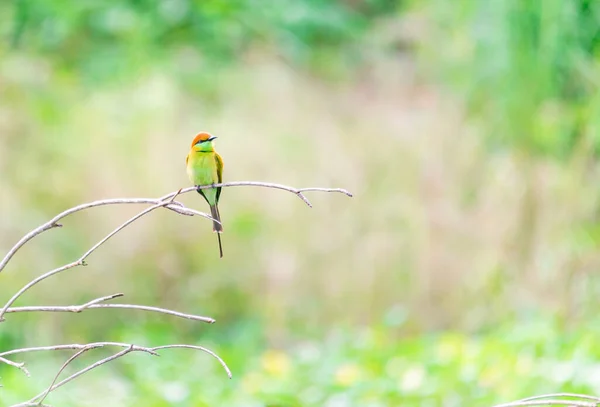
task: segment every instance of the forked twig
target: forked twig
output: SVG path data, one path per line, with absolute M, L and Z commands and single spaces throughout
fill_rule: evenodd
M 24 293 L 29 289 L 38 283 L 52 276 L 64 271 L 78 266 L 82 266 L 86 265 L 85 260 L 96 250 L 103 244 L 120 231 L 136 220 L 158 208 L 172 204 L 172 196 L 146 209 L 134 216 L 119 226 L 89 249 L 77 260 L 68 264 L 48 272 L 36 278 L 28 283 L 9 299 L 9 300 L 0 311 L 0 323 L 4 320 L 3 316 L 11 305 Z M 207 215 L 208 219 L 212 219 L 211 217 Z
M 74 379 L 95 368 L 118 358 L 125 355 L 133 351 L 135 346 L 131 345 L 127 348 L 111 356 L 98 361 L 91 365 L 77 372 L 58 383 L 52 385 L 41 393 L 37 395 L 28 401 L 27 402 L 14 405 L 11 407 L 22 407 L 29 404 L 29 405 L 40 399 L 60 387 Z
M 17 363 L 4 358 L 0 356 L 0 362 L 4 363 L 17 368 L 24 372 L 26 376 L 28 376 L 29 378 L 30 374 L 29 371 L 25 368 L 24 363 Z
M 118 342 L 93 342 L 95 343 L 83 344 L 69 344 L 55 345 L 39 347 L 35 347 L 16 349 L 0 353 L 0 357 L 8 356 L 18 354 L 35 352 L 50 351 L 72 350 L 76 350 L 78 351 L 87 348 L 93 349 L 106 347 L 110 346 L 126 348 L 132 345 L 130 344 Z M 147 348 L 139 346 L 134 345 L 134 350 L 138 350 L 142 351 Z

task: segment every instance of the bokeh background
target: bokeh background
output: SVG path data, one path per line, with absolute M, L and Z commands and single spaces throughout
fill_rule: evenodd
M 313 210 L 287 192 L 255 188 L 224 189 L 221 206 L 225 257 L 220 261 L 209 221 L 158 210 L 127 228 L 90 257 L 88 267 L 70 270 L 33 288 L 16 305 L 71 305 L 116 292 L 125 292 L 127 302 L 159 306 L 214 317 L 218 323 L 209 325 L 136 311 L 90 310 L 81 314 L 10 314 L 0 326 L 0 351 L 21 347 L 97 341 L 133 342 L 149 346 L 184 342 L 207 346 L 222 356 L 234 372 L 230 381 L 212 357 L 187 350 L 164 351 L 159 359 L 136 353 L 88 374 L 50 395 L 46 402 L 56 406 L 393 406 L 484 406 L 555 391 L 600 392 L 598 293 L 600 149 L 600 3 L 592 0 L 497 1 L 281 0 L 117 0 L 113 1 L 9 0 L 0 2 L 0 250 L 3 254 L 24 234 L 66 208 L 92 200 L 117 197 L 157 197 L 189 184 L 183 163 L 192 138 L 200 129 L 214 133 L 225 164 L 225 179 L 276 182 L 295 186 L 342 187 L 354 192 L 354 198 L 310 192 Z M 102 207 L 77 214 L 25 246 L 0 275 L 0 297 L 3 302 L 30 279 L 76 258 L 141 207 Z M 46 388 L 69 353 L 23 355 L 33 376 L 0 364 L 0 401 L 4 406 L 23 401 Z M 108 349 L 87 353 L 69 372 L 110 354 Z M 180 200 L 197 209 L 207 210 L 201 197 L 189 193 Z

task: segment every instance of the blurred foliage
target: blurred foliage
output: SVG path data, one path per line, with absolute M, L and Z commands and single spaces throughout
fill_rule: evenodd
M 233 340 L 223 340 L 209 344 L 224 357 L 234 370 L 233 378 L 229 382 L 219 363 L 206 354 L 189 350 L 163 350 L 159 360 L 144 354 L 130 354 L 79 379 L 52 393 L 46 402 L 65 407 L 104 405 L 142 405 L 151 407 L 228 405 L 233 406 L 369 406 L 373 407 L 403 405 L 457 407 L 467 405 L 492 406 L 502 400 L 507 401 L 559 391 L 592 394 L 598 389 L 597 360 L 600 355 L 596 344 L 599 331 L 593 325 L 584 329 L 570 329 L 549 319 L 539 318 L 524 325 L 505 324 L 478 336 L 450 331 L 422 336 L 399 338 L 389 334 L 389 327 L 379 326 L 350 331 L 342 329 L 332 330 L 323 341 L 301 341 L 287 350 L 266 347 L 245 330 Z M 53 361 L 38 355 L 29 357 L 33 378 L 25 381 L 22 372 L 12 368 L 3 372 L 2 382 L 11 392 L 0 391 L 0 401 L 5 405 L 25 399 L 30 395 L 41 391 L 53 379 L 49 371 L 41 376 L 38 367 L 49 368 Z M 109 351 L 95 349 L 63 373 L 64 377 L 95 358 L 109 356 Z M 150 339 L 164 334 L 147 329 L 144 334 Z
M 130 226 L 89 258 L 89 265 L 41 283 L 16 305 L 75 304 L 114 292 L 126 292 L 128 302 L 154 305 L 216 317 L 213 327 L 151 314 L 89 310 L 79 315 L 9 315 L 0 328 L 0 349 L 70 342 L 117 340 L 150 346 L 176 342 L 204 344 L 219 353 L 231 366 L 235 378 L 229 383 L 215 360 L 189 351 L 165 351 L 159 361 L 137 354 L 92 373 L 49 398 L 53 405 L 143 405 L 370 406 L 397 405 L 434 406 L 485 405 L 553 391 L 597 392 L 595 351 L 600 233 L 598 213 L 600 173 L 594 158 L 599 146 L 598 46 L 599 8 L 594 1 L 525 1 L 403 2 L 379 0 L 313 1 L 138 0 L 98 1 L 18 0 L 0 2 L 0 214 L 0 247 L 5 253 L 24 233 L 68 207 L 96 199 L 123 196 L 158 196 L 188 184 L 183 163 L 191 136 L 200 129 L 219 134 L 218 147 L 225 159 L 225 180 L 264 180 L 298 186 L 345 187 L 356 194 L 352 201 L 337 195 L 310 195 L 315 207 L 309 211 L 289 193 L 251 188 L 225 189 L 220 209 L 226 224 L 224 259 L 219 261 L 209 223 L 159 211 Z M 3 301 L 39 273 L 75 259 L 137 208 L 99 208 L 67 218 L 62 229 L 47 232 L 24 247 L 0 276 Z M 35 376 L 27 382 L 17 370 L 0 364 L 1 403 L 22 401 L 49 384 L 62 360 L 56 355 L 24 355 Z M 204 211 L 204 202 L 191 193 L 180 200 Z
M 600 153 L 600 75 L 600 4 L 592 0 L 549 0 L 542 3 L 517 0 L 462 2 L 458 8 L 452 2 L 434 1 L 418 3 L 427 10 L 426 15 L 431 17 L 431 36 L 426 37 L 428 58 L 435 60 L 431 65 L 450 87 L 461 92 L 476 121 L 481 122 L 492 143 L 511 146 L 523 152 L 566 158 L 576 149 Z
M 269 48 L 292 63 L 308 65 L 321 55 L 332 54 L 328 61 L 342 58 L 346 61 L 359 54 L 352 52 L 352 46 L 373 24 L 378 16 L 396 12 L 399 2 L 395 0 L 378 0 L 340 1 L 318 0 L 303 1 L 217 0 L 124 0 L 110 2 L 87 0 L 66 3 L 61 0 L 14 0 L 0 3 L 0 13 L 3 17 L 4 36 L 9 38 L 12 48 L 41 54 L 62 69 L 79 73 L 85 78 L 96 80 L 127 78 L 168 61 L 175 55 L 181 54 L 171 69 L 187 71 L 182 65 L 195 63 L 193 54 L 201 58 L 200 69 L 211 71 L 230 61 L 242 62 L 247 51 L 253 47 L 261 46 Z

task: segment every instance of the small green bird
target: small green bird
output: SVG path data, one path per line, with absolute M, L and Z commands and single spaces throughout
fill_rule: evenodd
M 186 158 L 186 165 L 187 173 L 192 183 L 196 186 L 200 186 L 213 185 L 222 182 L 223 161 L 220 155 L 215 151 L 213 140 L 217 138 L 206 132 L 201 132 L 195 136 L 191 145 L 191 149 Z M 217 233 L 219 246 L 220 257 L 223 258 L 223 253 L 220 234 L 223 230 L 220 220 L 220 216 L 218 208 L 218 204 L 221 191 L 221 187 L 216 188 L 198 189 L 198 193 L 204 197 L 210 207 L 212 218 L 219 222 L 213 222 L 213 231 Z

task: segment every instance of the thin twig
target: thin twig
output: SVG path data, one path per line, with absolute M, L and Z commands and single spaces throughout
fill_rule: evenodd
M 212 351 L 206 348 L 201 346 L 182 344 L 173 344 L 171 345 L 167 345 L 159 346 L 151 348 L 152 350 L 157 351 L 163 349 L 182 348 L 199 350 L 209 354 L 219 361 L 219 362 L 225 370 L 227 374 L 230 379 L 232 378 L 232 374 L 229 368 L 222 358 Z
M 93 348 L 88 346 L 82 349 L 76 353 L 72 356 L 64 363 L 56 374 L 51 384 L 41 398 L 38 403 L 42 403 L 51 391 L 52 387 L 54 386 L 60 375 L 69 364 L 74 360 L 87 351 Z
M 73 306 L 71 312 L 79 313 L 86 309 L 99 303 L 111 300 L 117 298 L 122 297 L 125 295 L 122 293 L 118 293 L 98 298 L 88 302 L 80 306 Z
M 79 258 L 78 263 L 81 265 L 85 265 L 85 259 L 91 255 L 97 249 L 120 231 L 136 220 L 158 208 L 170 204 L 170 202 L 163 202 L 152 206 L 139 213 L 128 220 L 116 228 L 93 246 Z M 0 318 L 2 315 L 0 312 Z
M 53 385 L 28 401 L 29 402 L 18 404 L 11 407 L 21 407 L 25 404 L 34 402 L 42 397 L 47 394 L 59 388 L 78 377 L 93 369 L 127 354 L 133 351 L 135 346 L 131 345 L 127 348 L 109 357 L 102 359 L 87 367 L 77 372 L 58 383 Z
M 7 309 L 15 302 L 17 298 L 30 288 L 39 282 L 45 279 L 61 272 L 80 265 L 80 262 L 72 262 L 60 267 L 50 271 L 36 278 L 27 284 L 12 297 L 6 304 L 0 312 L 0 322 L 4 321 L 3 315 L 5 314 Z
M 296 195 L 310 207 L 312 208 L 312 205 L 302 192 L 314 191 L 319 192 L 329 192 L 342 193 L 349 197 L 354 196 L 349 191 L 339 188 L 316 188 L 312 187 L 306 188 L 296 188 L 280 184 L 272 183 L 248 181 L 236 181 L 217 184 L 185 188 L 180 190 L 179 193 L 182 194 L 194 191 L 198 189 L 205 189 L 219 187 L 251 186 L 261 187 L 284 190 L 292 193 Z M 160 198 L 162 199 L 170 197 L 175 193 L 171 193 Z

